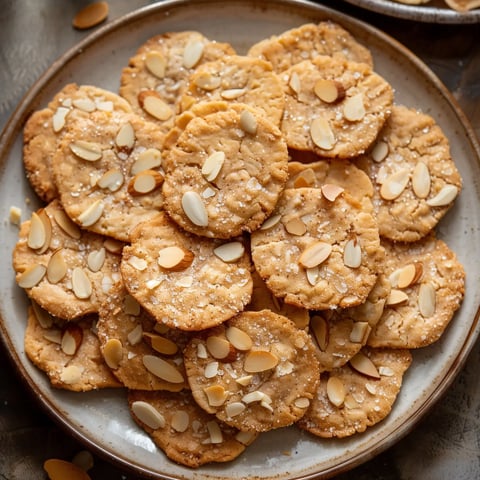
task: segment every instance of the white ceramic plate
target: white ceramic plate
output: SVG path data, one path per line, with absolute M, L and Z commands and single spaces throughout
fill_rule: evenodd
M 480 244 L 480 216 L 475 213 L 480 200 L 479 185 L 479 149 L 471 129 L 449 93 L 429 70 L 406 49 L 374 28 L 315 4 L 298 1 L 216 1 L 193 2 L 165 1 L 140 10 L 101 28 L 53 64 L 28 93 L 5 128 L 0 143 L 0 217 L 2 221 L 2 240 L 0 244 L 0 323 L 2 336 L 23 378 L 52 416 L 91 448 L 139 474 L 144 474 L 150 478 L 238 479 L 248 477 L 280 480 L 331 476 L 367 460 L 394 443 L 407 433 L 448 387 L 461 366 L 479 333 L 478 312 L 480 290 L 476 288 L 480 270 L 480 257 L 470 250 Z M 119 85 L 120 72 L 139 45 L 153 35 L 163 32 L 196 29 L 213 39 L 231 42 L 241 54 L 253 43 L 267 36 L 310 21 L 319 21 L 328 18 L 340 23 L 372 50 L 377 71 L 395 86 L 397 102 L 418 107 L 434 116 L 450 138 L 452 153 L 464 178 L 464 191 L 437 231 L 457 253 L 467 270 L 467 293 L 461 309 L 440 342 L 415 353 L 413 365 L 406 375 L 401 393 L 388 419 L 364 433 L 345 440 L 321 440 L 292 427 L 264 434 L 237 460 L 230 463 L 205 466 L 194 472 L 169 461 L 131 420 L 123 392 L 115 390 L 77 394 L 51 389 L 45 375 L 31 365 L 24 354 L 23 337 L 26 321 L 27 299 L 15 284 L 10 255 L 18 234 L 18 228 L 8 223 L 10 205 L 22 207 L 24 220 L 39 206 L 24 177 L 21 157 L 22 127 L 29 113 L 43 106 L 66 82 L 89 83 L 116 91 Z
M 444 0 L 432 0 L 426 4 L 418 5 L 411 5 L 398 2 L 394 0 L 344 0 L 347 2 L 372 11 L 394 17 L 430 23 L 457 24 L 480 23 L 480 8 L 464 12 L 458 12 L 447 6 Z

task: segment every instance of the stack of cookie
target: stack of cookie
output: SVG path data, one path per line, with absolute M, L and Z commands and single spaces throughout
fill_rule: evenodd
M 424 347 L 439 339 L 462 302 L 466 273 L 449 247 L 435 236 L 434 228 L 453 204 L 462 186 L 445 134 L 429 115 L 395 103 L 393 87 L 375 71 L 371 53 L 340 26 L 328 21 L 302 26 L 254 44 L 246 55 L 238 55 L 231 45 L 216 42 L 195 31 L 161 34 L 145 42 L 121 73 L 119 95 L 91 85 L 66 85 L 45 108 L 32 114 L 25 127 L 24 161 L 27 178 L 45 205 L 22 224 L 13 256 L 16 279 L 31 300 L 24 349 L 31 360 L 47 374 L 53 386 L 78 392 L 110 387 L 126 388 L 132 417 L 172 461 L 191 467 L 234 459 L 263 432 L 294 425 L 321 437 L 346 437 L 365 430 L 387 416 L 401 388 L 403 376 L 412 361 L 411 349 Z

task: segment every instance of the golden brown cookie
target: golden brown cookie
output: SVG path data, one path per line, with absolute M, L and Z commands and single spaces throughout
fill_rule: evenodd
M 287 303 L 310 309 L 344 308 L 354 306 L 364 302 L 375 283 L 383 261 L 384 253 L 380 243 L 376 222 L 369 209 L 343 191 L 335 190 L 336 196 L 325 195 L 321 188 L 306 188 L 286 189 L 280 199 L 274 212 L 261 228 L 251 235 L 252 258 L 256 269 L 271 291 Z
M 251 298 L 252 286 L 250 258 L 246 250 L 244 240 L 238 239 L 227 242 L 197 237 L 180 229 L 164 214 L 160 214 L 150 221 L 140 224 L 133 232 L 131 245 L 124 247 L 121 265 L 122 277 L 129 292 L 156 320 L 171 327 L 189 331 L 204 329 L 218 324 L 233 316 L 244 308 Z
M 372 56 L 368 48 L 360 44 L 351 34 L 338 24 L 331 21 L 323 21 L 317 24 L 309 23 L 263 40 L 253 45 L 249 50 L 248 55 L 264 59 L 272 63 L 275 71 L 282 72 L 294 65 L 308 59 L 312 59 L 320 55 L 326 55 L 347 60 L 373 65 Z
M 56 149 L 65 129 L 65 125 L 72 119 L 80 117 L 85 119 L 94 111 L 114 112 L 112 111 L 131 112 L 131 108 L 127 101 L 114 93 L 91 85 L 78 85 L 71 83 L 62 88 L 49 103 L 46 108 L 36 111 L 30 116 L 25 125 L 23 133 L 24 137 L 23 158 L 27 178 L 37 195 L 46 202 L 50 202 L 59 195 L 51 171 L 51 161 Z
M 190 391 L 185 390 L 178 393 L 163 392 L 129 391 L 128 400 L 132 417 L 150 436 L 155 444 L 173 461 L 191 468 L 196 468 L 211 462 L 226 462 L 237 458 L 258 435 L 253 432 L 241 432 L 217 420 L 214 415 L 209 414 L 199 407 L 193 399 Z
M 293 66 L 280 77 L 284 83 L 285 99 L 285 109 L 281 127 L 289 148 L 312 151 L 323 157 L 334 158 L 352 158 L 366 151 L 374 141 L 389 116 L 393 102 L 393 89 L 389 83 L 364 63 L 356 63 L 324 56 L 318 56 L 311 60 L 304 61 Z
M 317 387 L 319 376 L 318 362 L 312 340 L 304 330 L 299 329 L 287 318 L 267 310 L 256 312 L 243 312 L 221 325 L 192 338 L 184 353 L 187 375 L 194 399 L 206 411 L 216 415 L 218 419 L 243 431 L 265 431 L 290 425 L 303 416 Z
M 383 270 L 389 279 L 392 289 L 383 314 L 368 340 L 368 345 L 375 347 L 408 348 L 417 348 L 426 346 L 438 340 L 446 329 L 463 299 L 465 287 L 465 271 L 455 255 L 444 241 L 430 235 L 419 241 L 411 243 L 382 241 L 386 254 Z
M 54 200 L 48 206 L 33 213 L 30 219 L 21 224 L 18 240 L 13 253 L 13 266 L 16 273 L 17 284 L 34 300 L 53 315 L 68 320 L 74 319 L 90 313 L 98 312 L 101 303 L 108 298 L 109 293 L 121 281 L 120 270 L 120 257 L 121 245 L 97 234 L 81 230 L 69 218 L 59 204 L 58 200 Z
M 412 242 L 418 240 L 428 234 L 437 224 L 454 202 L 462 186 L 462 180 L 450 153 L 449 142 L 440 127 L 432 117 L 413 108 L 397 105 L 392 108 L 392 113 L 376 141 L 368 153 L 357 160 L 357 165 L 366 171 L 374 186 L 374 205 L 381 235 L 392 240 Z
M 400 390 L 404 373 L 410 367 L 412 356 L 408 350 L 370 349 L 366 347 L 350 360 L 349 364 L 322 374 L 319 388 L 310 408 L 302 419 L 297 423 L 299 427 L 313 434 L 323 438 L 344 438 L 363 431 L 384 419 L 390 412 Z

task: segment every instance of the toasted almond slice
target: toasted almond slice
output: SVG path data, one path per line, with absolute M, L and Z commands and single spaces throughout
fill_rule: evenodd
M 209 186 L 202 192 L 201 196 L 202 198 L 207 199 L 212 197 L 216 195 L 216 191 Z
M 115 138 L 115 143 L 118 151 L 126 154 L 130 154 L 134 147 L 136 138 L 134 128 L 130 122 L 126 122 L 119 129 Z
M 355 95 L 346 99 L 344 103 L 343 112 L 345 118 L 350 121 L 354 122 L 362 120 L 365 117 L 366 113 L 364 102 L 364 98 L 362 92 Z
M 241 402 L 233 402 L 226 405 L 225 410 L 227 417 L 231 418 L 237 416 L 243 412 L 246 408 L 245 404 Z
M 142 360 L 144 365 L 146 369 L 154 375 L 168 382 L 177 384 L 184 382 L 184 378 L 181 372 L 172 364 L 156 356 L 152 355 L 144 355 Z
M 343 86 L 340 82 L 332 80 L 326 79 L 319 79 L 314 86 L 314 92 L 318 98 L 324 102 L 329 104 L 337 102 L 342 100 L 345 96 L 345 90 Z
M 362 252 L 361 247 L 359 243 L 356 238 L 355 239 L 351 239 L 346 242 L 344 249 L 344 255 L 343 257 L 344 265 L 351 268 L 356 268 L 360 267 L 362 260 Z
M 327 243 L 319 241 L 310 245 L 304 250 L 300 256 L 299 260 L 299 264 L 306 268 L 312 268 L 317 266 L 324 262 L 330 255 L 332 251 L 332 246 Z
M 152 192 L 158 188 L 163 184 L 164 179 L 163 175 L 159 172 L 154 170 L 144 170 L 135 175 L 130 181 L 128 185 L 128 193 L 133 196 L 138 195 L 144 195 Z
M 123 357 L 123 346 L 120 340 L 115 338 L 109 338 L 105 344 L 103 350 L 103 355 L 106 363 L 108 367 L 114 370 L 119 368 L 121 362 Z
M 80 267 L 75 267 L 72 272 L 72 288 L 74 293 L 77 298 L 82 299 L 87 299 L 91 297 L 92 291 L 92 285 L 87 275 L 84 270 Z
M 71 356 L 75 355 L 82 342 L 83 338 L 83 329 L 79 325 L 70 322 L 66 326 L 63 333 L 61 340 L 61 348 L 64 353 Z
M 326 351 L 328 345 L 329 337 L 329 330 L 328 325 L 324 317 L 320 315 L 313 315 L 310 320 L 310 328 L 317 343 L 321 351 Z
M 178 351 L 178 346 L 174 342 L 167 338 L 157 334 L 153 334 L 148 332 L 144 332 L 143 335 L 144 340 L 156 351 L 165 355 L 175 355 Z
M 279 223 L 281 219 L 281 215 L 277 214 L 270 216 L 266 221 L 265 219 L 265 221 L 260 228 L 260 230 L 267 230 L 274 227 L 275 226 Z
M 290 220 L 284 225 L 287 232 L 293 235 L 297 236 L 301 236 L 305 234 L 307 230 L 307 227 L 303 221 L 299 218 L 294 218 Z
M 371 331 L 371 327 L 369 326 L 368 322 L 355 322 L 350 333 L 349 340 L 354 343 L 358 343 L 365 344 L 366 341 Z
M 213 378 L 218 374 L 219 370 L 219 363 L 216 361 L 211 361 L 205 366 L 204 373 L 205 378 L 209 378 L 207 379 Z
M 242 386 L 247 386 L 251 383 L 253 376 L 251 375 L 246 375 L 236 379 L 236 383 L 237 383 Z
M 204 388 L 204 393 L 206 394 L 209 405 L 213 407 L 218 407 L 224 404 L 229 395 L 229 392 L 225 390 L 223 386 L 219 385 L 212 385 Z
M 305 409 L 309 407 L 310 405 L 310 401 L 308 398 L 304 397 L 299 397 L 295 399 L 294 404 L 297 408 Z
M 346 392 L 345 387 L 341 379 L 334 376 L 330 376 L 327 381 L 327 396 L 330 402 L 337 407 L 342 406 L 345 400 Z
M 358 372 L 366 376 L 377 379 L 381 377 L 376 367 L 372 361 L 362 352 L 358 352 L 355 356 L 351 358 L 349 362 L 352 367 Z
M 293 184 L 294 188 L 312 187 L 315 186 L 316 180 L 316 176 L 314 170 L 311 168 L 307 168 L 299 173 L 294 179 Z
M 402 304 L 408 301 L 408 296 L 404 291 L 396 289 L 392 289 L 387 299 L 386 304 L 386 305 L 391 306 Z
M 412 188 L 414 192 L 417 197 L 422 199 L 428 197 L 430 191 L 431 185 L 431 178 L 430 173 L 428 167 L 425 163 L 420 161 L 415 166 L 412 176 Z
M 225 334 L 227 339 L 237 350 L 242 351 L 247 351 L 251 349 L 253 344 L 251 337 L 244 331 L 235 326 L 231 326 L 226 329 Z
M 108 16 L 109 8 L 107 1 L 99 1 L 97 2 L 91 3 L 86 6 L 77 12 L 73 18 L 72 25 L 76 28 L 81 30 L 90 28 L 95 26 L 99 24 L 105 20 Z
M 231 242 L 225 243 L 217 247 L 212 252 L 225 263 L 232 263 L 237 261 L 241 259 L 245 252 L 245 248 L 242 242 L 238 241 Z
M 55 133 L 57 133 L 61 131 L 64 127 L 66 122 L 66 118 L 69 112 L 70 112 L 70 108 L 68 108 L 60 106 L 61 107 L 58 107 L 54 114 L 52 118 L 52 126 Z
M 221 430 L 220 427 L 216 421 L 212 420 L 207 422 L 207 429 L 209 433 L 209 438 L 211 443 L 214 444 L 218 444 L 223 442 L 223 435 Z
M 46 274 L 47 278 L 50 283 L 55 284 L 61 281 L 65 276 L 67 272 L 67 265 L 64 258 L 63 249 L 59 249 L 53 253 L 48 262 Z
M 206 341 L 206 346 L 209 353 L 215 358 L 221 360 L 230 360 L 235 354 L 235 350 L 233 346 L 227 339 L 214 335 L 210 335 Z
M 47 268 L 44 266 L 39 264 L 35 264 L 26 269 L 24 272 L 17 277 L 17 283 L 21 288 L 28 289 L 35 287 L 42 280 L 46 273 Z
M 186 269 L 192 263 L 194 258 L 194 254 L 190 251 L 182 248 L 178 246 L 170 246 L 162 249 L 158 252 L 158 256 L 157 261 L 159 266 L 167 270 L 178 271 Z
M 182 207 L 185 214 L 191 222 L 198 226 L 203 227 L 208 226 L 208 214 L 205 206 L 202 199 L 198 193 L 194 191 L 188 191 L 183 194 L 182 199 Z
M 262 350 L 252 350 L 247 353 L 244 362 L 244 370 L 249 373 L 257 373 L 272 369 L 276 367 L 279 361 L 278 357 L 272 354 L 271 352 Z
M 62 382 L 69 385 L 74 384 L 80 381 L 82 377 L 83 372 L 82 368 L 76 365 L 69 365 L 64 367 L 61 373 L 60 378 Z
M 37 212 L 33 212 L 31 216 L 30 223 L 30 227 L 27 239 L 27 244 L 31 249 L 35 250 L 40 249 L 44 246 L 47 239 L 47 233 L 45 229 L 45 225 L 40 216 Z
M 106 257 L 106 251 L 104 247 L 102 247 L 98 250 L 94 250 L 89 253 L 87 259 L 87 264 L 89 269 L 93 272 L 97 272 L 101 270 L 104 264 Z
M 165 121 L 172 117 L 173 111 L 169 105 L 162 99 L 156 91 L 150 90 L 143 90 L 138 95 L 138 100 L 140 105 L 143 110 L 156 119 L 161 121 Z
M 181 433 L 186 431 L 190 424 L 190 418 L 188 412 L 181 410 L 176 410 L 172 415 L 170 422 L 172 428 L 176 431 Z
M 97 108 L 96 103 L 89 98 L 78 98 L 73 100 L 72 101 L 72 105 L 76 108 L 83 111 L 84 112 L 90 113 L 94 112 Z
M 213 91 L 221 85 L 221 78 L 217 76 L 214 76 L 209 73 L 203 73 L 203 74 L 196 76 L 194 80 L 194 85 L 204 90 L 209 91 Z
M 146 260 L 142 258 L 132 255 L 132 256 L 128 258 L 127 262 L 134 268 L 139 271 L 143 271 L 147 268 L 148 264 Z
M 46 471 L 50 480 L 90 480 L 90 476 L 79 466 L 67 461 L 54 458 L 45 461 L 43 465 L 44 470 Z
M 430 206 L 435 207 L 439 207 L 449 205 L 455 199 L 458 194 L 458 188 L 454 185 L 445 185 L 437 194 L 436 196 L 432 198 L 427 200 L 426 203 Z
M 335 201 L 338 196 L 344 192 L 344 188 L 338 185 L 332 184 L 324 184 L 321 188 L 322 193 L 324 197 L 328 200 L 332 202 Z
M 197 40 L 192 41 L 188 42 L 184 50 L 183 55 L 183 66 L 188 69 L 192 68 L 196 66 L 200 60 L 203 54 L 204 48 L 204 43 Z
M 299 94 L 301 90 L 301 83 L 300 78 L 296 71 L 291 73 L 289 81 L 289 85 L 293 92 L 297 94 Z
M 133 176 L 141 172 L 141 171 L 154 169 L 161 166 L 161 153 L 158 149 L 154 148 L 149 148 L 139 153 L 137 159 L 133 164 L 131 168 L 131 173 Z
M 272 401 L 270 397 L 266 394 L 263 392 L 259 390 L 255 390 L 246 394 L 242 397 L 242 402 L 249 404 L 255 402 L 259 402 L 266 401 L 267 403 L 271 403 Z
M 21 220 L 22 211 L 19 207 L 12 205 L 9 209 L 9 220 L 11 224 L 19 226 L 21 223 L 22 218 Z
M 42 328 L 47 329 L 52 327 L 53 323 L 53 319 L 49 312 L 42 308 L 34 301 L 32 301 L 32 308 L 35 316 L 38 322 Z
M 403 267 L 398 270 L 397 282 L 396 286 L 400 289 L 406 288 L 416 283 L 421 277 L 423 273 L 423 264 L 419 262 L 414 262 Z
M 224 163 L 225 159 L 225 153 L 222 151 L 218 151 L 211 154 L 205 161 L 203 165 L 201 170 L 202 174 L 208 182 L 213 182 L 217 177 Z
M 131 407 L 134 414 L 139 420 L 150 428 L 154 430 L 160 429 L 165 427 L 165 421 L 164 417 L 155 407 L 148 403 L 144 401 L 136 401 L 132 403 Z
M 165 77 L 167 62 L 164 56 L 159 52 L 155 51 L 151 51 L 146 53 L 145 60 L 145 65 L 148 71 L 161 80 Z
M 112 192 L 118 191 L 124 183 L 124 177 L 121 171 L 117 168 L 113 168 L 106 171 L 100 178 L 97 182 L 98 186 L 103 189 L 107 189 Z
M 306 270 L 306 274 L 307 280 L 310 285 L 315 286 L 317 283 L 319 279 L 320 275 L 320 271 L 318 266 L 314 266 L 316 267 L 307 268 Z
M 430 283 L 422 283 L 419 288 L 418 299 L 419 310 L 421 314 L 424 318 L 428 318 L 434 315 L 436 308 L 436 291 L 434 286 Z
M 79 224 L 84 227 L 88 227 L 93 225 L 99 220 L 103 213 L 104 205 L 101 199 L 97 199 L 80 214 L 77 218 Z
M 142 341 L 143 337 L 143 329 L 141 324 L 137 324 L 127 335 L 127 339 L 130 345 L 134 346 L 139 344 Z
M 243 110 L 240 115 L 240 125 L 241 129 L 247 133 L 252 135 L 256 134 L 258 126 L 257 121 L 254 115 L 248 110 Z
M 68 235 L 73 238 L 79 240 L 82 234 L 80 229 L 67 215 L 63 210 L 54 210 L 53 215 L 54 218 L 59 227 Z
M 230 89 L 224 90 L 220 93 L 221 97 L 227 100 L 235 100 L 239 98 L 244 95 L 247 91 L 247 89 L 245 88 L 234 88 Z
M 405 189 L 409 180 L 409 169 L 401 169 L 387 177 L 383 183 L 380 189 L 380 195 L 383 199 L 388 200 L 393 200 L 400 196 Z
M 333 132 L 327 119 L 323 118 L 315 118 L 310 125 L 310 133 L 313 143 L 320 148 L 324 150 L 332 150 L 336 143 L 336 140 Z
M 389 147 L 387 143 L 383 140 L 379 140 L 374 146 L 371 152 L 371 156 L 374 161 L 378 163 L 383 161 L 388 155 L 389 151 Z
M 77 140 L 69 145 L 70 150 L 78 157 L 84 160 L 93 162 L 98 160 L 102 158 L 103 154 L 101 147 L 98 144 L 81 140 Z

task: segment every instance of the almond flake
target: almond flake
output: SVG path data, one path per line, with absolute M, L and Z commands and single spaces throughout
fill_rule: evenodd
M 133 345 L 137 345 L 142 341 L 143 335 L 143 329 L 141 324 L 137 324 L 129 333 L 128 332 L 127 339 L 130 345 L 135 346 Z
M 178 346 L 172 341 L 167 338 L 160 335 L 144 332 L 143 337 L 148 344 L 156 351 L 165 355 L 175 355 L 178 351 Z
M 186 46 L 183 53 L 183 66 L 188 69 L 190 69 L 196 66 L 200 60 L 203 54 L 204 48 L 204 44 L 197 40 L 193 41 L 190 41 Z
M 47 268 L 45 266 L 38 264 L 29 267 L 21 274 L 16 279 L 17 283 L 21 288 L 28 289 L 35 287 L 42 280 L 46 273 Z
M 212 252 L 225 263 L 232 263 L 237 261 L 241 259 L 245 252 L 245 248 L 242 242 L 236 241 L 232 241 L 234 242 L 225 243 L 217 247 Z
M 161 166 L 161 153 L 158 149 L 154 148 L 149 148 L 139 153 L 137 159 L 133 164 L 131 168 L 131 173 L 133 176 L 142 171 L 146 170 L 150 170 Z
M 162 174 L 154 170 L 144 170 L 135 175 L 130 181 L 128 185 L 128 193 L 133 196 L 138 195 L 142 195 L 150 193 L 158 188 L 163 184 L 164 178 Z
M 89 98 L 77 98 L 72 101 L 72 105 L 76 108 L 82 111 L 87 113 L 91 113 L 95 111 L 97 107 L 96 106 L 95 102 L 93 101 Z
M 366 376 L 378 379 L 380 375 L 377 369 L 372 361 L 366 355 L 359 351 L 355 356 L 351 358 L 349 362 L 353 369 L 362 374 Z
M 388 200 L 393 200 L 400 196 L 405 189 L 409 180 L 409 169 L 401 169 L 387 177 L 383 183 L 380 189 L 380 195 L 383 199 Z
M 221 85 L 221 78 L 214 76 L 209 73 L 204 73 L 195 77 L 194 82 L 195 86 L 207 91 L 213 91 Z
M 237 350 L 242 351 L 246 351 L 251 349 L 253 344 L 251 337 L 244 331 L 235 326 L 231 326 L 226 329 L 225 334 L 228 340 Z
M 260 390 L 256 390 L 249 393 L 248 393 L 242 397 L 242 402 L 248 404 L 256 402 L 260 402 L 265 401 L 268 403 L 272 402 L 271 398 L 266 394 Z
M 294 188 L 312 187 L 315 186 L 316 180 L 316 176 L 314 170 L 311 168 L 307 168 L 300 173 L 294 178 L 293 184 Z
M 364 104 L 363 99 L 363 95 L 364 94 L 360 93 L 346 99 L 344 103 L 343 112 L 346 119 L 350 121 L 359 121 L 364 118 L 366 113 Z
M 310 401 L 308 398 L 304 397 L 299 397 L 295 399 L 294 404 L 297 408 L 305 409 L 309 407 L 310 403 Z
M 135 131 L 131 123 L 127 122 L 121 126 L 115 138 L 115 143 L 119 151 L 126 154 L 130 154 L 134 147 L 135 141 Z
M 173 111 L 169 105 L 162 99 L 156 91 L 148 90 L 143 90 L 138 95 L 138 100 L 140 105 L 143 110 L 156 119 L 161 121 L 165 121 L 169 119 L 173 115 Z
M 212 420 L 207 422 L 207 429 L 209 433 L 210 438 L 210 442 L 213 444 L 218 444 L 223 442 L 223 436 L 220 427 L 216 421 Z
M 225 410 L 227 417 L 231 418 L 237 416 L 243 412 L 246 408 L 245 404 L 241 402 L 233 402 L 226 405 Z
M 157 261 L 159 266 L 167 270 L 179 271 L 187 268 L 192 263 L 194 258 L 194 254 L 190 251 L 177 246 L 170 246 L 162 249 L 158 252 L 158 256 Z
M 17 226 L 21 224 L 21 218 L 22 212 L 21 208 L 14 206 L 10 206 L 9 213 L 9 220 L 11 224 L 17 225 Z
M 327 243 L 319 241 L 309 246 L 304 250 L 300 256 L 299 260 L 299 264 L 306 268 L 312 268 L 317 266 L 324 262 L 330 255 L 332 251 L 332 246 Z
M 84 270 L 80 267 L 75 267 L 72 272 L 72 288 L 74 293 L 77 298 L 82 299 L 87 299 L 91 297 L 92 291 L 92 286 L 90 281 L 87 275 Z
M 155 407 L 148 403 L 144 401 L 136 401 L 132 403 L 131 407 L 134 414 L 139 420 L 150 428 L 156 430 L 160 428 L 164 428 L 165 424 L 165 420 L 163 416 Z
M 45 461 L 43 465 L 44 470 L 46 471 L 50 480 L 63 480 L 67 479 L 72 480 L 90 480 L 90 476 L 79 466 L 74 464 L 74 463 L 54 458 Z
M 160 52 L 153 51 L 146 53 L 145 61 L 145 65 L 149 72 L 158 78 L 162 80 L 165 76 L 167 63 L 165 58 Z
M 97 272 L 101 270 L 104 264 L 106 257 L 106 251 L 103 247 L 98 250 L 94 250 L 89 253 L 87 259 L 87 264 L 89 269 L 93 272 Z
M 244 364 L 244 370 L 249 373 L 257 373 L 272 369 L 276 367 L 279 361 L 278 357 L 274 355 L 269 351 L 257 350 L 253 350 L 248 353 L 245 357 Z
M 371 153 L 371 156 L 374 161 L 378 163 L 382 162 L 388 155 L 389 151 L 389 147 L 388 145 L 385 141 L 379 140 L 374 146 Z
M 127 260 L 130 265 L 134 268 L 139 271 L 143 271 L 147 268 L 148 264 L 146 260 L 141 258 L 134 255 Z
M 400 289 L 406 288 L 416 283 L 421 277 L 423 273 L 423 265 L 419 262 L 414 262 L 403 267 L 392 273 L 396 279 L 396 287 Z
M 60 376 L 60 380 L 66 384 L 71 385 L 76 383 L 80 381 L 83 371 L 84 370 L 75 365 L 70 365 L 65 367 L 64 367 Z
M 66 122 L 66 117 L 70 111 L 70 109 L 69 108 L 61 107 L 62 106 L 58 107 L 54 114 L 52 118 L 52 126 L 55 133 L 57 133 L 61 131 L 64 127 Z
M 99 220 L 103 213 L 104 207 L 102 200 L 98 199 L 89 206 L 78 216 L 77 220 L 81 226 L 86 227 L 92 226 L 94 224 Z
M 416 196 L 421 199 L 426 198 L 429 194 L 431 186 L 431 179 L 429 170 L 427 165 L 423 162 L 418 162 L 415 167 L 412 176 L 412 188 Z
M 371 329 L 368 322 L 355 322 L 350 333 L 349 340 L 354 343 L 359 343 L 363 345 L 366 341 L 370 333 Z
M 61 281 L 65 276 L 67 272 L 67 265 L 64 258 L 63 253 L 63 249 L 59 249 L 53 253 L 48 262 L 46 274 L 47 278 L 50 283 L 55 284 Z
M 307 268 L 306 271 L 307 281 L 308 281 L 310 285 L 315 286 L 319 279 L 320 275 L 320 271 L 318 266 L 314 266 L 316 267 Z
M 419 288 L 418 299 L 419 310 L 421 314 L 424 318 L 428 318 L 434 315 L 436 308 L 436 294 L 435 287 L 430 283 L 422 283 Z
M 44 338 L 50 342 L 53 343 L 60 345 L 62 340 L 62 332 L 58 329 L 48 329 L 50 330 L 46 330 L 43 334 L 43 338 Z
M 257 121 L 253 114 L 248 110 L 243 110 L 240 115 L 240 126 L 242 130 L 249 134 L 253 135 L 256 134 L 258 125 L 257 126 Z
M 289 85 L 293 92 L 297 94 L 299 94 L 301 90 L 301 84 L 299 75 L 295 72 L 291 72 L 293 73 L 290 75 L 289 84 Z
M 178 410 L 173 413 L 170 422 L 171 427 L 176 431 L 181 433 L 186 431 L 189 426 L 190 422 L 190 418 L 188 412 L 182 410 Z
M 87 161 L 97 161 L 102 158 L 103 155 L 101 147 L 97 144 L 90 142 L 79 140 L 69 145 L 70 150 L 78 157 Z
M 315 83 L 314 88 L 314 92 L 318 98 L 324 102 L 329 104 L 337 102 L 342 100 L 345 96 L 345 90 L 342 84 L 336 81 L 327 79 L 320 79 Z
M 147 370 L 157 377 L 169 382 L 176 384 L 183 383 L 184 381 L 183 375 L 181 373 L 174 365 L 156 356 L 152 355 L 144 355 L 142 360 L 144 365 Z
M 204 373 L 205 378 L 209 378 L 207 379 L 214 378 L 218 373 L 219 364 L 217 361 L 213 361 L 211 362 L 210 362 L 205 366 Z
M 103 189 L 107 189 L 112 192 L 114 192 L 120 189 L 124 182 L 124 177 L 121 171 L 116 168 L 112 168 L 105 172 L 96 183 L 99 187 Z
M 328 345 L 329 337 L 329 330 L 327 321 L 320 315 L 313 315 L 310 320 L 310 328 L 317 343 L 321 351 L 326 351 Z
M 337 407 L 342 406 L 345 400 L 346 391 L 343 383 L 341 379 L 337 377 L 330 376 L 327 382 L 327 386 L 326 388 L 327 392 L 327 396 L 330 402 Z
M 316 118 L 311 122 L 310 129 L 310 133 L 313 143 L 318 147 L 324 150 L 332 150 L 336 143 L 336 139 L 328 121 L 323 118 Z
M 277 214 L 270 216 L 266 221 L 265 219 L 265 221 L 260 228 L 261 231 L 267 230 L 274 227 L 275 226 L 279 223 L 281 219 L 281 215 Z
M 35 301 L 32 301 L 32 308 L 35 316 L 37 320 L 41 327 L 45 329 L 48 328 L 52 327 L 53 323 L 53 319 L 51 315 L 44 309 L 39 306 Z
M 427 205 L 434 207 L 438 207 L 445 206 L 451 203 L 456 197 L 458 193 L 458 188 L 454 185 L 445 185 L 438 193 L 436 196 L 426 201 Z
M 215 358 L 221 360 L 230 359 L 232 355 L 235 355 L 235 351 L 233 346 L 227 339 L 214 335 L 210 335 L 206 341 L 206 346 L 209 353 Z
M 332 184 L 324 184 L 321 188 L 322 193 L 324 197 L 328 200 L 332 202 L 336 200 L 336 199 L 340 194 L 344 192 L 344 188 L 338 185 Z
M 360 267 L 362 260 L 362 251 L 360 245 L 357 241 L 357 239 L 351 239 L 346 242 L 344 249 L 344 255 L 343 257 L 344 265 L 351 268 L 356 268 Z
M 221 97 L 227 100 L 235 100 L 239 98 L 244 95 L 247 91 L 247 89 L 245 88 L 233 88 L 231 89 L 223 90 L 220 94 Z
M 387 299 L 386 304 L 386 305 L 391 306 L 398 305 L 407 302 L 409 297 L 406 293 L 401 290 L 396 289 L 392 289 Z
M 297 218 L 294 218 L 290 220 L 284 225 L 287 232 L 293 235 L 300 236 L 304 235 L 305 234 L 307 230 L 307 226 L 305 224 L 301 219 Z
M 206 394 L 209 405 L 213 407 L 218 407 L 224 404 L 229 395 L 229 392 L 225 390 L 223 386 L 219 385 L 212 385 L 204 388 L 204 393 Z
M 237 383 L 242 386 L 247 386 L 250 384 L 253 377 L 252 375 L 246 375 L 236 379 L 236 383 Z
M 217 177 L 224 163 L 225 159 L 225 153 L 222 151 L 217 151 L 210 155 L 205 161 L 202 167 L 201 172 L 202 174 L 208 182 L 213 182 Z
M 183 194 L 182 199 L 182 207 L 185 214 L 192 223 L 200 227 L 204 227 L 208 226 L 208 214 L 205 206 L 202 199 L 198 193 L 193 191 L 188 191 Z
M 82 328 L 78 325 L 73 323 L 68 323 L 63 333 L 61 340 L 61 348 L 64 353 L 68 355 L 72 356 L 76 353 L 82 342 L 83 338 L 83 332 Z
M 395 373 L 390 367 L 386 366 L 380 366 L 378 370 L 379 370 L 379 374 L 382 376 L 391 377 L 395 375 Z
M 58 225 L 63 231 L 65 233 L 71 237 L 78 240 L 81 237 L 82 233 L 80 229 L 66 214 L 63 210 L 55 210 L 53 214 L 55 220 Z
M 31 216 L 30 223 L 30 227 L 27 239 L 27 244 L 31 249 L 36 250 L 41 249 L 45 244 L 47 240 L 47 234 L 44 223 L 38 213 L 34 212 Z

